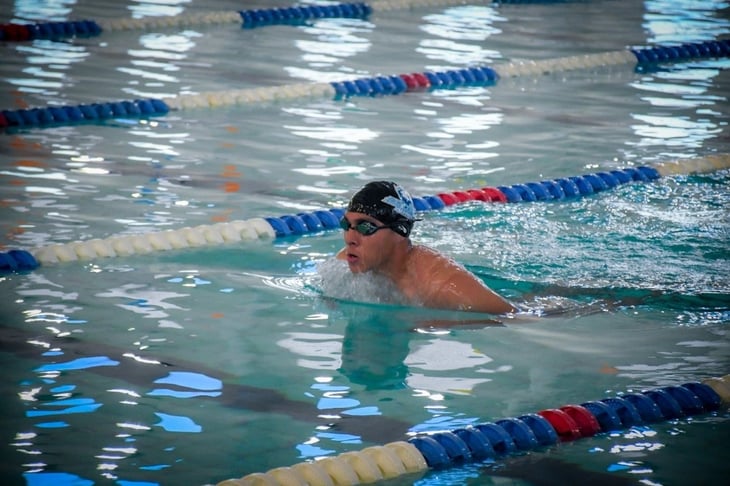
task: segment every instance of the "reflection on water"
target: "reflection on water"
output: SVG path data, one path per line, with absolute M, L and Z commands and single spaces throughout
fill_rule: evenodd
M 15 21 L 22 19 L 30 21 L 56 21 L 65 20 L 73 12 L 73 8 L 77 0 L 62 0 L 55 2 L 36 1 L 18 2 L 14 2 L 12 13 L 13 12 L 15 16 Z M 7 12 L 2 15 L 7 15 L 11 12 Z
M 657 80 L 647 77 L 640 82 L 632 85 L 639 90 L 655 93 L 655 95 L 642 97 L 643 101 L 647 102 L 656 108 L 679 109 L 697 109 L 700 116 L 697 120 L 686 118 L 679 118 L 675 115 L 643 114 L 634 114 L 633 119 L 640 123 L 632 126 L 636 134 L 642 138 L 635 144 L 642 147 L 651 146 L 674 147 L 681 149 L 701 148 L 704 141 L 718 136 L 723 130 L 721 123 L 712 119 L 722 113 L 701 109 L 705 107 L 710 107 L 722 100 L 716 94 L 707 91 L 711 86 L 710 80 L 719 75 L 720 70 L 709 66 L 707 69 L 684 70 L 677 76 L 691 83 L 690 85 L 676 85 L 673 73 L 658 73 L 654 76 Z
M 713 0 L 706 2 L 677 2 L 670 0 L 646 0 L 644 4 L 645 11 L 643 25 L 649 35 L 648 42 L 659 44 L 669 44 L 713 40 L 727 33 L 730 26 L 730 21 L 724 13 L 728 3 L 723 1 Z
M 633 126 L 638 137 L 637 147 L 661 146 L 674 153 L 680 153 L 702 148 L 704 142 L 721 134 L 726 123 L 722 122 L 723 110 L 717 111 L 718 104 L 727 102 L 727 92 L 717 93 L 715 80 L 730 66 L 728 59 L 719 59 L 680 63 L 648 73 L 633 85 L 638 91 L 652 93 L 641 98 L 655 110 L 631 115 L 640 123 Z M 727 33 L 730 28 L 730 19 L 720 14 L 722 2 L 701 2 L 679 3 L 663 0 L 645 1 L 644 26 L 649 34 L 648 41 L 660 45 L 674 45 L 707 40 L 714 40 Z M 677 116 L 676 110 L 681 110 L 682 116 Z
M 26 93 L 31 93 L 46 97 L 54 98 L 63 96 L 63 90 L 68 82 L 68 76 L 76 63 L 83 62 L 89 55 L 85 47 L 47 41 L 38 41 L 31 46 L 21 45 L 16 47 L 17 52 L 24 56 L 29 66 L 21 71 L 28 77 L 12 77 L 6 78 L 7 82 L 18 87 L 19 91 Z
M 329 19 L 311 26 L 302 28 L 303 32 L 317 39 L 316 41 L 299 41 L 294 44 L 304 52 L 303 59 L 318 69 L 325 68 L 332 64 L 339 62 L 341 58 L 353 57 L 366 51 L 371 44 L 364 36 L 371 32 L 375 25 L 355 19 Z
M 185 6 L 191 3 L 191 0 L 135 0 L 125 8 L 132 12 L 131 18 L 140 18 L 150 16 L 172 16 L 181 14 L 185 10 Z
M 119 308 L 140 314 L 146 318 L 166 321 L 169 327 L 169 321 L 165 320 L 169 315 L 168 310 L 175 309 L 182 309 L 178 305 L 168 302 L 169 299 L 182 298 L 188 296 L 189 294 L 156 290 L 139 284 L 128 284 L 118 288 L 96 294 L 97 297 L 104 298 L 112 298 L 116 300 L 122 299 L 125 303 L 116 304 Z
M 124 88 L 124 91 L 137 98 L 160 97 L 160 88 L 170 84 L 177 85 L 180 81 L 176 74 L 181 71 L 180 62 L 187 59 L 187 53 L 195 47 L 194 39 L 203 35 L 192 31 L 186 31 L 175 35 L 149 34 L 142 35 L 139 40 L 144 49 L 130 49 L 126 52 L 130 57 L 132 67 L 119 66 L 117 70 L 132 77 L 129 83 L 132 87 Z
M 308 333 L 296 332 L 298 333 L 289 333 L 285 338 L 278 341 L 276 344 L 298 356 L 297 361 L 297 366 L 310 369 L 327 370 L 336 370 L 340 365 L 341 342 L 342 336 L 338 334 Z
M 488 44 L 488 39 L 501 33 L 495 23 L 507 21 L 504 17 L 500 16 L 494 8 L 475 6 L 465 6 L 449 9 L 440 14 L 427 15 L 422 18 L 424 22 L 419 28 L 428 35 L 419 42 L 418 52 L 424 54 L 427 59 L 448 64 L 485 66 L 490 65 L 492 60 L 502 57 L 498 51 L 483 48 Z
M 304 65 L 286 65 L 282 68 L 295 80 L 314 82 L 326 82 L 353 78 L 354 70 L 342 66 L 343 62 L 367 53 L 372 45 L 369 37 L 373 31 L 375 26 L 367 21 L 355 19 L 323 19 L 322 21 L 300 28 L 307 37 L 294 41 L 293 45 L 301 52 L 300 60 Z

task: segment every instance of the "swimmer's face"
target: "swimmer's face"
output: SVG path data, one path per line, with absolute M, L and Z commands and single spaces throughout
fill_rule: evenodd
M 349 228 L 343 223 L 345 248 L 344 256 L 352 273 L 358 273 L 370 271 L 377 271 L 383 269 L 393 251 L 394 245 L 403 237 L 386 227 L 378 220 L 364 213 L 346 212 L 343 219 L 349 224 Z M 374 225 L 381 228 L 369 235 L 363 234 L 355 228 L 364 221 L 371 224 L 366 226 Z

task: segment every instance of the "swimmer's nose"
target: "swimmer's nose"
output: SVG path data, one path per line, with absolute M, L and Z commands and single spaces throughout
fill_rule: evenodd
M 344 233 L 344 239 L 347 245 L 355 245 L 360 242 L 359 241 L 360 233 L 355 230 L 352 227 L 347 229 Z

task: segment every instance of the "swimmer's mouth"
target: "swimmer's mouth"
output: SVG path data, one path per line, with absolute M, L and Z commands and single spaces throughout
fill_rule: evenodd
M 360 256 L 358 254 L 350 252 L 346 252 L 346 260 L 352 271 L 352 269 L 358 264 L 360 260 Z

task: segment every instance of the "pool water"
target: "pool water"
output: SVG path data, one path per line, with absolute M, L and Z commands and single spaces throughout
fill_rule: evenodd
M 512 319 L 410 307 L 391 302 L 380 283 L 352 277 L 330 260 L 343 244 L 339 231 L 80 262 L 49 264 L 31 272 L 1 275 L 0 363 L 2 367 L 2 484 L 204 484 L 401 439 L 414 432 L 442 430 L 645 389 L 725 375 L 730 369 L 730 217 L 730 174 L 725 170 L 623 185 L 597 195 L 564 201 L 511 204 L 466 203 L 423 214 L 412 238 L 447 253 L 526 311 Z M 0 225 L 3 251 L 345 206 L 349 196 L 369 179 L 397 179 L 415 196 L 541 180 L 730 152 L 728 59 L 702 59 L 637 70 L 628 65 L 501 79 L 496 85 L 343 100 L 320 98 L 177 111 L 149 119 L 10 130 L 0 135 Z M 325 19 L 306 25 L 242 29 L 236 24 L 106 32 L 98 37 L 0 44 L 0 110 L 178 95 L 483 65 L 498 68 L 505 63 L 725 38 L 729 27 L 726 2 L 595 1 L 415 6 L 375 12 L 367 19 Z M 716 484 L 727 476 L 728 410 L 596 436 L 499 461 L 401 478 L 387 484 Z M 163 16 L 244 8 L 233 1 L 7 2 L 1 22 Z M 284 6 L 284 2 L 247 2 L 246 8 Z

